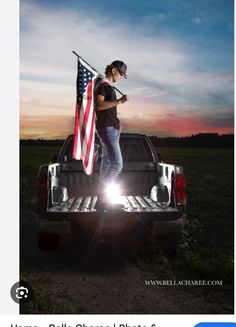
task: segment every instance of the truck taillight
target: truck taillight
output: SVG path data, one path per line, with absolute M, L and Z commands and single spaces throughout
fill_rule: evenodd
M 186 206 L 186 196 L 187 198 L 186 191 L 186 183 L 184 174 L 176 174 L 175 177 L 175 193 L 176 203 L 177 207 L 181 207 Z
M 47 208 L 48 189 L 48 177 L 47 173 L 42 173 L 38 175 L 36 182 L 36 190 L 37 208 L 37 212 L 40 213 L 44 213 Z

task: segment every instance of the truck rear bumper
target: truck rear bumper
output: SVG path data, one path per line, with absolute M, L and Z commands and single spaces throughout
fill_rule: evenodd
M 180 213 L 177 209 L 174 211 L 165 214 L 149 213 L 127 213 L 123 212 L 118 214 L 116 213 L 102 214 L 95 213 L 91 214 L 81 213 L 74 213 L 63 215 L 64 214 L 58 215 L 58 213 L 48 212 L 43 216 L 36 216 L 36 220 L 39 231 L 52 234 L 76 234 L 80 232 L 85 234 L 89 232 L 99 231 L 100 233 L 109 235 L 113 234 L 132 233 L 139 231 L 145 233 L 149 233 L 154 235 L 171 233 L 178 229 L 182 229 L 185 221 L 185 215 Z
M 71 234 L 71 224 L 70 222 L 65 220 L 57 221 L 51 221 L 46 219 L 41 216 L 36 216 L 36 221 L 37 227 L 40 232 L 52 234 Z

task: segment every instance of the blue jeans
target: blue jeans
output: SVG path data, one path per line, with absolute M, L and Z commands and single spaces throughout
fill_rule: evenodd
M 101 186 L 106 184 L 111 183 L 115 180 L 121 171 L 123 167 L 123 161 L 119 143 L 120 135 L 120 131 L 113 127 L 105 127 L 102 129 L 96 130 L 101 143 L 102 149 L 102 156 L 100 170 L 100 182 Z

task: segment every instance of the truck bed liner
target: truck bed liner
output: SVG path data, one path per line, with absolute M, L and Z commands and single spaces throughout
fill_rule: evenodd
M 156 204 L 149 196 L 139 195 L 133 196 L 120 196 L 121 201 L 120 202 L 124 204 L 125 208 L 122 210 L 125 212 L 156 212 L 175 213 L 179 211 L 175 208 L 169 207 L 161 207 Z M 72 212 L 79 212 L 83 213 L 96 212 L 95 205 L 97 201 L 98 196 L 76 196 L 49 209 L 48 208 L 48 212 L 63 212 L 67 213 Z

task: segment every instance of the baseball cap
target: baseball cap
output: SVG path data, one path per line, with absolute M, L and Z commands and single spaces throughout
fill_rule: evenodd
M 126 78 L 127 78 L 126 71 L 127 69 L 127 65 L 122 61 L 116 60 L 111 63 L 111 65 L 115 68 L 117 68 L 120 74 Z

